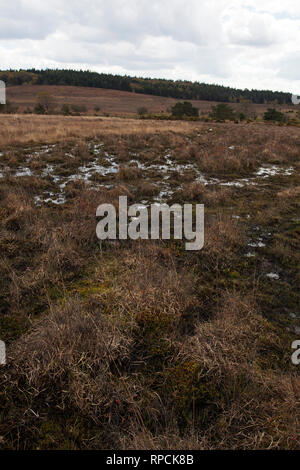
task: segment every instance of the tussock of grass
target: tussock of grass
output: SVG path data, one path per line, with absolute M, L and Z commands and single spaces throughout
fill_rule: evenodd
M 116 176 L 117 179 L 123 181 L 128 181 L 138 179 L 141 175 L 141 171 L 138 167 L 132 166 L 128 166 L 130 167 L 120 167 L 120 168 Z
M 191 309 L 197 310 L 197 299 L 193 293 L 193 278 L 185 269 L 177 271 L 172 253 L 161 251 L 160 247 L 149 247 L 149 251 L 137 253 L 127 250 L 123 253 L 121 265 L 112 257 L 107 266 L 99 265 L 95 272 L 94 285 L 99 287 L 82 299 L 68 299 L 61 307 L 52 305 L 49 313 L 35 325 L 32 331 L 15 342 L 9 351 L 11 366 L 4 379 L 4 386 L 9 390 L 16 382 L 18 393 L 28 398 L 23 402 L 22 421 L 8 421 L 5 426 L 13 443 L 18 430 L 32 439 L 30 446 L 39 446 L 40 427 L 46 423 L 48 410 L 64 410 L 65 416 L 76 415 L 94 425 L 91 447 L 146 448 L 156 449 L 184 447 L 189 439 L 188 449 L 232 448 L 248 449 L 273 448 L 293 448 L 297 446 L 298 405 L 299 378 L 290 374 L 284 341 L 279 334 L 258 312 L 254 301 L 233 291 L 228 292 L 219 298 L 214 314 L 207 321 L 191 316 Z M 184 327 L 186 313 L 194 324 L 193 331 Z M 278 368 L 273 361 L 280 354 L 286 369 Z M 83 433 L 78 442 L 73 442 L 70 448 L 77 448 Z M 65 446 L 63 441 L 55 443 L 58 448 Z M 112 278 L 110 270 L 117 268 Z M 32 433 L 33 420 L 36 430 Z M 29 409 L 34 411 L 34 419 Z

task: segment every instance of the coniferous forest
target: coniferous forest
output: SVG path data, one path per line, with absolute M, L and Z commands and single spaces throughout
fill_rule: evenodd
M 168 97 L 179 99 L 192 100 L 202 100 L 233 103 L 247 100 L 257 104 L 264 104 L 273 103 L 281 105 L 284 104 L 291 104 L 291 94 L 289 93 L 261 90 L 237 89 L 214 84 L 210 84 L 178 80 L 176 81 L 163 79 L 143 78 L 116 75 L 85 71 L 50 69 L 42 70 L 30 69 L 28 70 L 18 70 L 0 71 L 0 80 L 4 80 L 8 86 L 13 86 L 25 84 L 48 85 L 61 85 L 102 88 Z

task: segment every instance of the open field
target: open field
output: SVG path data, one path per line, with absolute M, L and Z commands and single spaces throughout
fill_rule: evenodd
M 38 93 L 43 92 L 49 93 L 55 97 L 57 104 L 57 109 L 60 109 L 63 104 L 86 106 L 88 114 L 95 113 L 94 106 L 99 106 L 100 110 L 98 114 L 109 113 L 118 115 L 129 115 L 136 114 L 139 107 L 146 107 L 149 113 L 156 113 L 167 112 L 176 102 L 181 101 L 176 99 L 121 91 L 104 89 L 83 87 L 63 86 L 27 85 L 7 87 L 7 99 L 15 105 L 19 107 L 18 111 L 23 112 L 28 108 L 33 109 L 35 105 Z M 209 114 L 212 107 L 217 103 L 210 101 L 189 100 L 200 110 L 200 114 Z M 252 110 L 259 115 L 262 115 L 270 105 L 252 105 Z M 288 110 L 293 108 L 293 106 L 277 106 L 278 109 Z M 240 104 L 231 104 L 234 109 L 239 110 Z
M 142 121 L 133 119 L 15 115 L 1 117 L 0 140 L 0 338 L 7 343 L 8 365 L 0 368 L 0 448 L 12 449 L 300 449 L 300 368 L 291 364 L 291 343 L 300 338 L 299 253 L 300 227 L 300 134 L 298 128 L 261 125 Z M 201 252 L 186 252 L 183 242 L 99 242 L 96 237 L 96 207 L 103 202 L 118 204 L 118 195 L 127 195 L 130 203 L 205 203 L 205 246 Z
M 69 140 L 75 140 L 79 138 L 97 138 L 102 135 L 107 135 L 111 134 L 118 135 L 146 134 L 157 133 L 176 132 L 184 134 L 190 132 L 190 130 L 199 128 L 199 123 L 192 124 L 188 122 L 174 121 L 155 121 L 124 118 L 113 118 L 85 116 L 73 117 L 58 116 L 20 115 L 1 115 L 0 140 L 1 144 L 5 146 L 18 144 L 52 142 L 59 142 Z
M 122 117 L 107 118 L 109 117 L 81 116 L 58 116 L 54 115 L 50 116 L 14 114 L 15 115 L 1 115 L 0 140 L 2 148 L 11 145 L 25 144 L 52 143 L 89 138 L 93 138 L 97 139 L 103 135 L 130 135 L 141 134 L 145 135 L 161 133 L 165 134 L 168 133 L 187 134 L 191 132 L 196 132 L 200 129 L 209 130 L 212 126 L 216 130 L 225 128 L 229 131 L 234 128 L 237 134 L 241 128 L 246 132 L 250 128 L 251 132 L 265 133 L 259 128 L 266 129 L 271 127 L 265 123 L 239 124 L 209 123 L 181 121 L 170 121 L 142 120 Z M 300 133 L 296 127 L 280 130 L 274 127 L 279 134 L 296 136 Z
M 100 113 L 127 114 L 136 114 L 139 107 L 146 107 L 152 113 L 166 112 L 170 108 L 178 101 L 176 99 L 134 93 L 122 91 L 96 88 L 67 86 L 26 85 L 21 86 L 15 86 L 7 88 L 7 98 L 19 107 L 19 111 L 23 112 L 28 107 L 33 109 L 38 93 L 43 92 L 47 92 L 54 96 L 58 104 L 59 109 L 65 103 L 79 105 L 86 105 L 88 113 L 95 113 L 94 108 L 100 106 Z M 195 102 L 204 110 L 210 110 L 213 103 L 204 101 Z

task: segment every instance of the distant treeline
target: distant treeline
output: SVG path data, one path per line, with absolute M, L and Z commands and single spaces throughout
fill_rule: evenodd
M 247 100 L 259 104 L 291 104 L 291 93 L 277 92 L 265 90 L 244 90 L 221 86 L 196 82 L 184 81 L 177 81 L 161 79 L 141 78 L 84 71 L 50 69 L 42 70 L 30 69 L 28 70 L 18 70 L 0 71 L 0 80 L 4 80 L 8 86 L 26 84 L 47 85 L 63 85 L 101 88 L 119 90 L 187 100 L 203 100 L 235 103 Z

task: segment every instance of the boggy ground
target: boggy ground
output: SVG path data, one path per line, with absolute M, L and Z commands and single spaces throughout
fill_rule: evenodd
M 183 127 L 156 123 L 145 132 L 124 126 L 119 121 L 112 123 L 110 133 L 107 123 L 98 123 L 97 131 L 56 141 L 51 137 L 23 133 L 18 142 L 13 128 L 0 148 L 0 339 L 7 343 L 8 365 L 0 368 L 0 446 L 9 449 L 299 449 L 300 368 L 291 364 L 291 343 L 300 337 L 299 284 L 300 181 L 299 176 L 300 135 L 298 128 L 252 125 L 184 123 Z M 103 202 L 118 203 L 118 195 L 127 195 L 130 203 L 173 202 L 205 203 L 206 209 L 205 248 L 200 252 L 185 252 L 183 241 L 99 243 L 95 235 L 97 206 Z

